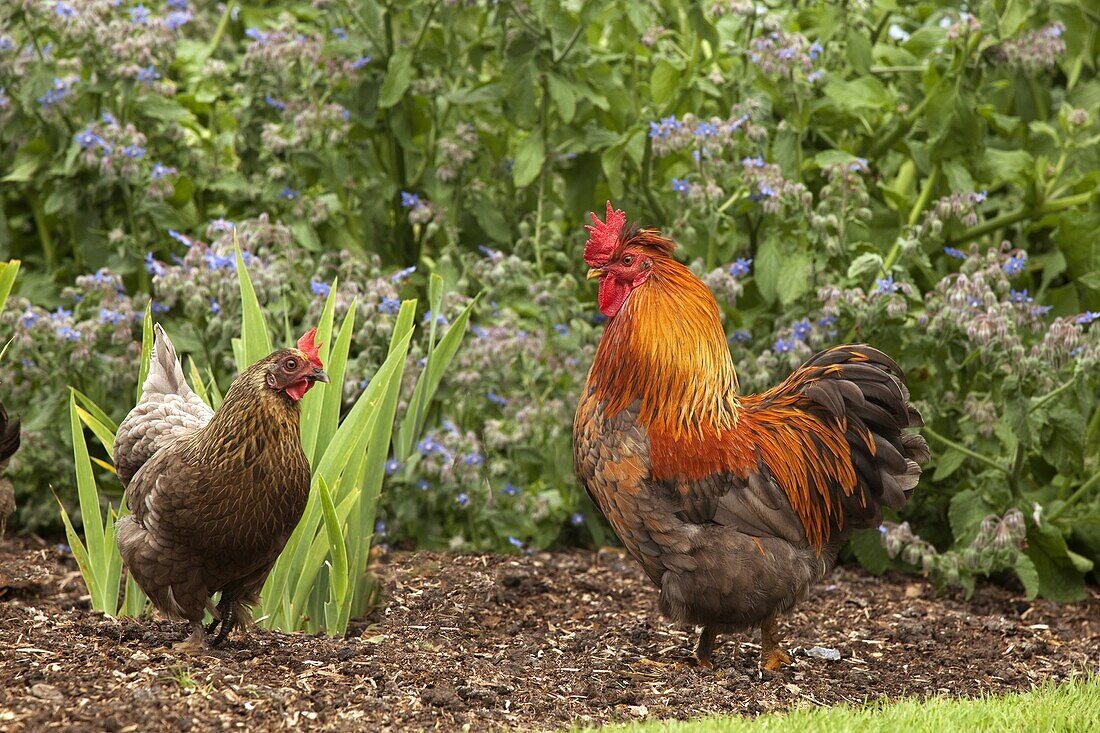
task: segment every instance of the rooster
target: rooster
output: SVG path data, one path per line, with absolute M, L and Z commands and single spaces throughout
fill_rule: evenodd
M 114 462 L 132 513 L 119 521 L 118 544 L 125 567 L 156 607 L 173 618 L 190 621 L 194 632 L 180 645 L 186 649 L 203 648 L 208 634 L 221 627 L 211 645 L 218 646 L 236 625 L 250 626 L 249 606 L 255 604 L 266 577 L 304 511 L 310 487 L 310 466 L 300 446 L 299 403 L 315 382 L 329 381 L 319 358 L 314 329 L 305 334 L 294 349 L 281 349 L 252 365 L 235 380 L 217 412 L 212 411 L 187 385 L 172 342 L 158 324 L 149 372 L 140 401 L 119 426 L 114 447 Z M 209 609 L 215 620 L 204 630 L 201 620 Z M 221 593 L 217 609 L 211 608 L 210 597 Z
M 0 540 L 4 536 L 8 519 L 15 509 L 14 488 L 10 481 L 2 477 L 2 473 L 6 468 L 10 458 L 17 450 L 20 444 L 20 422 L 18 417 L 10 420 L 2 402 L 0 405 Z
M 897 510 L 907 502 L 930 455 L 925 439 L 906 430 L 924 424 L 911 404 L 900 367 L 886 355 L 865 345 L 842 345 L 814 355 L 780 385 L 758 395 L 741 395 L 715 299 L 702 282 L 671 256 L 675 245 L 656 230 L 637 228 L 608 202 L 605 222 L 594 215 L 584 253 L 589 279 L 599 278 L 598 309 L 609 318 L 580 400 L 574 424 L 574 454 L 576 474 L 628 550 L 660 590 L 659 610 L 674 623 L 702 626 L 694 661 L 709 668 L 717 634 L 761 627 L 761 666 L 772 671 L 792 661 L 780 647 L 777 617 L 791 609 L 834 566 L 837 554 L 854 529 L 879 526 L 884 505 Z

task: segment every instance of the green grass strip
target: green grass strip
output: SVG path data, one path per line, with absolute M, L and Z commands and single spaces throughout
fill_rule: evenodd
M 1046 683 L 1029 692 L 972 699 L 930 698 L 871 704 L 859 707 L 848 706 L 799 708 L 786 713 L 771 713 L 756 718 L 716 717 L 687 722 L 673 721 L 644 722 L 604 727 L 598 730 L 625 733 L 761 733 L 769 730 L 778 733 L 811 733 L 840 731 L 859 733 L 910 733 L 952 731 L 1040 731 L 1053 733 L 1087 731 L 1100 731 L 1100 675 L 1058 684 Z

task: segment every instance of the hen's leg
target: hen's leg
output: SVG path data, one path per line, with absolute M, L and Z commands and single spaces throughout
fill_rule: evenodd
M 212 641 L 210 645 L 215 647 L 222 643 L 236 625 L 237 619 L 237 604 L 235 600 L 226 596 L 224 594 L 218 605 L 218 609 L 220 613 L 220 623 L 221 627 L 218 633 Z
M 792 660 L 790 656 L 779 647 L 780 636 L 778 632 L 776 617 L 772 617 L 761 624 L 761 665 L 763 669 L 773 671 L 784 665 L 791 664 Z
M 200 652 L 206 649 L 206 633 L 201 622 L 192 622 L 192 633 L 185 639 L 175 644 L 174 649 L 184 652 Z
M 718 632 L 712 626 L 704 626 L 700 636 L 698 644 L 695 651 L 694 658 L 697 665 L 702 667 L 713 668 L 713 663 L 711 657 L 717 635 Z

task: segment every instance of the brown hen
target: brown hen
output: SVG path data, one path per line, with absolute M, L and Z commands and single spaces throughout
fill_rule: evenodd
M 218 645 L 236 625 L 250 625 L 249 606 L 255 604 L 267 575 L 305 509 L 310 485 L 310 467 L 300 445 L 299 402 L 316 381 L 328 382 L 314 343 L 315 329 L 302 336 L 296 349 L 280 349 L 249 367 L 233 383 L 216 413 L 188 387 L 171 341 L 158 324 L 155 330 L 155 349 L 141 399 L 118 428 L 113 457 L 132 513 L 119 521 L 118 542 L 125 567 L 157 608 L 173 618 L 188 620 L 195 629 L 184 645 L 203 646 L 206 635 L 221 627 L 211 644 Z M 201 620 L 209 609 L 216 619 L 205 631 Z M 221 593 L 217 609 L 211 608 L 210 597 Z

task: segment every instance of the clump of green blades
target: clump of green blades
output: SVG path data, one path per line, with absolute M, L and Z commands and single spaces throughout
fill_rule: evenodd
M 355 324 L 353 303 L 337 330 L 334 320 L 337 286 L 334 281 L 317 327 L 317 342 L 331 382 L 307 393 L 301 404 L 301 441 L 312 470 L 312 488 L 305 512 L 265 584 L 256 618 L 265 628 L 344 635 L 350 620 L 367 611 L 375 588 L 367 566 L 374 528 L 375 513 L 391 442 L 406 359 L 414 331 L 415 300 L 404 301 L 397 316 L 388 355 L 344 418 L 340 419 L 346 367 Z M 103 512 L 92 464 L 111 470 L 109 465 L 89 455 L 83 428 L 88 427 L 110 455 L 118 425 L 85 395 L 72 388 L 70 399 L 70 420 L 84 538 L 77 533 L 63 505 L 60 510 L 72 550 L 89 591 L 93 608 L 109 615 L 139 615 L 146 607 L 146 597 L 129 578 L 120 602 L 121 560 L 116 543 L 116 520 L 128 510 L 108 504 Z M 434 321 L 430 328 L 426 364 L 419 376 L 409 408 L 397 428 L 394 453 L 403 454 L 423 429 L 428 406 L 466 331 L 472 302 L 437 342 Z M 237 265 L 242 307 L 241 336 L 232 342 L 238 371 L 274 351 L 272 336 L 238 248 Z M 198 395 L 216 409 L 222 398 L 213 379 L 204 380 L 192 360 L 189 365 L 190 383 Z M 138 394 L 146 376 L 153 339 L 151 315 L 146 311 Z M 441 312 L 443 279 L 433 273 L 428 287 L 432 313 Z

